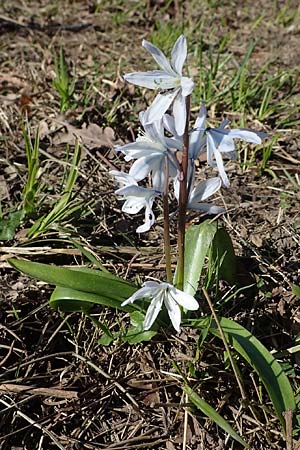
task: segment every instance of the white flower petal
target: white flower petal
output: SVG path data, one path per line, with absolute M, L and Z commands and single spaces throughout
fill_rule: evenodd
M 158 155 L 166 153 L 167 149 L 163 147 L 151 142 L 143 141 L 145 142 L 137 142 L 123 146 L 123 149 L 120 151 L 125 155 L 125 159 L 126 161 L 130 161 L 133 159 L 137 159 L 142 157 L 146 157 L 151 155 L 154 154 Z M 138 144 L 139 145 L 134 145 L 134 144 Z
M 146 112 L 147 116 L 147 123 L 151 123 L 162 118 L 164 113 L 167 111 L 174 99 L 177 95 L 178 93 L 178 89 L 175 90 L 164 94 L 158 94 L 150 107 L 148 108 Z
M 161 309 L 163 301 L 163 296 L 161 292 L 160 295 L 152 300 L 147 310 L 143 325 L 144 329 L 145 330 L 146 330 L 150 329 L 157 317 Z
M 187 96 L 191 94 L 193 90 L 194 86 L 194 84 L 191 78 L 186 77 L 182 77 L 181 80 L 181 84 L 182 94 L 183 96 Z
M 136 230 L 137 233 L 140 233 L 147 232 L 155 222 L 155 218 L 154 214 L 152 210 L 152 201 L 150 204 L 150 202 L 146 204 L 145 213 L 145 221 L 143 225 L 139 226 Z
M 137 187 L 137 181 L 131 176 L 127 173 L 115 170 L 111 170 L 110 173 L 112 175 L 117 179 L 117 181 L 125 185 L 125 186 L 132 185 L 136 185 Z
M 214 142 L 215 147 L 218 151 L 223 152 L 231 152 L 235 150 L 235 144 L 233 140 L 233 137 L 228 134 L 231 133 L 227 130 L 215 129 L 209 129 L 206 134 L 211 136 Z
M 171 321 L 174 328 L 177 332 L 180 332 L 181 315 L 181 311 L 179 305 L 170 297 L 166 295 L 165 294 L 164 303 L 165 305 L 169 316 Z
M 157 170 L 157 162 L 164 160 L 164 155 L 159 153 L 155 154 L 151 153 L 150 155 L 142 157 L 136 160 L 130 169 L 129 174 L 134 177 L 137 181 L 140 181 L 147 177 L 150 172 L 153 171 Z
M 168 131 L 174 136 L 178 133 L 176 133 L 174 117 L 169 114 L 164 114 L 163 119 L 163 124 L 166 130 Z
M 175 121 L 175 125 L 176 131 L 179 136 L 181 136 L 184 134 L 186 123 L 186 98 L 179 92 L 174 101 L 173 106 L 173 112 Z
M 204 181 L 197 185 L 192 191 L 190 195 L 189 203 L 196 203 L 205 200 L 211 196 L 220 189 L 221 185 L 221 180 L 219 177 L 215 177 Z
M 137 214 L 140 210 L 144 208 L 145 204 L 145 203 L 142 199 L 135 197 L 128 197 L 122 207 L 122 211 L 128 214 Z
M 165 158 L 158 160 L 158 158 L 155 162 L 155 166 L 153 163 L 152 168 L 152 183 L 153 189 L 154 189 L 159 192 L 164 192 L 165 188 L 166 179 Z
M 207 162 L 209 166 L 213 167 L 215 166 L 214 159 L 214 152 L 216 151 L 214 142 L 212 138 L 208 133 L 207 135 L 207 146 L 206 144 L 207 150 Z
M 157 47 L 148 41 L 147 40 L 143 40 L 142 42 L 142 46 L 147 50 L 148 50 L 154 59 L 161 68 L 162 69 L 170 75 L 176 76 L 176 74 L 172 69 L 169 62 L 163 52 Z
M 151 298 L 153 295 L 153 290 L 150 291 L 152 292 L 149 292 L 149 287 L 147 286 L 148 287 L 143 287 L 137 291 L 129 298 L 122 303 L 121 306 L 125 306 L 129 304 L 132 304 L 135 300 L 144 298 L 148 298 L 150 293 L 150 296 Z
M 135 72 L 124 75 L 124 79 L 128 82 L 138 86 L 147 88 L 155 90 L 162 89 L 171 89 L 178 86 L 178 81 L 176 76 L 168 74 L 163 71 L 154 70 L 156 71 L 139 72 Z
M 181 35 L 177 40 L 174 45 L 172 50 L 171 59 L 171 64 L 173 68 L 178 74 L 182 75 L 182 68 L 187 56 L 187 44 L 186 39 L 184 35 Z
M 170 289 L 170 294 L 176 303 L 177 303 L 187 310 L 197 310 L 199 307 L 199 305 L 195 298 L 191 295 L 184 292 L 173 287 L 174 288 Z
M 223 208 L 215 205 L 204 203 L 198 203 L 194 204 L 194 203 L 188 205 L 188 208 L 196 211 L 200 211 L 205 212 L 208 214 L 212 214 L 212 215 L 225 213 L 227 211 Z
M 265 133 L 261 132 L 257 132 L 247 129 L 233 129 L 228 132 L 228 135 L 232 137 L 233 138 L 237 138 L 247 142 L 259 144 L 261 144 L 262 140 L 262 138 L 269 136 Z
M 230 185 L 227 175 L 225 171 L 223 162 L 222 157 L 219 151 L 215 151 L 214 154 L 216 161 L 217 166 L 219 174 L 225 187 L 229 187 Z

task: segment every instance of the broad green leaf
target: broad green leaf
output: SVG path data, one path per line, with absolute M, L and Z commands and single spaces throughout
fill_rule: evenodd
M 0 221 L 0 240 L 5 241 L 12 240 L 14 237 L 16 229 L 20 224 L 24 216 L 24 211 L 22 210 L 18 210 L 20 211 L 14 211 L 9 213 L 8 217 L 5 219 L 1 218 Z
M 157 333 L 156 331 L 150 330 L 142 331 L 138 331 L 135 329 L 129 329 L 126 335 L 122 336 L 122 340 L 123 342 L 127 342 L 130 344 L 137 344 L 141 342 L 150 341 Z
M 269 351 L 264 346 L 261 342 L 242 326 L 232 320 L 222 317 L 219 321 L 228 341 L 239 354 L 251 365 L 258 375 L 265 387 L 269 395 L 282 426 L 285 430 L 285 421 L 283 417 L 283 413 L 288 410 L 295 410 L 296 407 L 294 394 L 290 383 L 283 369 L 279 363 Z M 220 337 L 219 331 L 215 322 L 213 320 L 210 330 L 214 335 Z M 202 327 L 202 319 L 192 322 L 195 327 Z
M 69 288 L 80 291 L 92 293 L 114 300 L 122 301 L 132 295 L 137 289 L 135 286 L 111 274 L 97 270 L 82 268 L 76 268 L 72 269 L 34 262 L 22 259 L 11 258 L 8 261 L 14 268 L 33 277 L 54 285 Z
M 149 331 L 143 329 L 143 324 L 145 316 L 141 311 L 133 311 L 129 313 L 132 326 L 127 330 L 126 334 L 121 337 L 123 342 L 127 342 L 130 344 L 136 344 L 144 341 L 148 341 L 152 339 L 157 333 L 156 331 L 152 330 L 147 330 Z
M 217 226 L 216 222 L 211 223 L 207 220 L 199 225 L 193 225 L 189 227 L 186 233 L 185 240 L 184 282 L 184 292 L 193 295 L 196 293 L 204 262 L 213 239 L 217 230 Z M 175 283 L 176 285 L 177 274 L 175 274 Z
M 216 232 L 213 239 L 211 250 L 211 254 L 212 260 L 209 262 L 217 269 L 218 277 L 219 279 L 226 280 L 228 283 L 233 285 L 236 281 L 237 271 L 237 264 L 233 246 L 232 241 L 227 231 L 223 228 L 219 228 Z
M 191 402 L 199 409 L 208 417 L 212 420 L 221 428 L 233 438 L 245 447 L 249 447 L 247 443 L 236 433 L 228 422 L 211 406 L 204 400 L 189 386 L 185 385 L 183 389 L 188 396 Z
M 132 311 L 134 306 L 130 305 L 125 307 L 121 307 L 122 301 L 101 295 L 96 294 L 58 286 L 54 290 L 50 298 L 49 302 L 50 306 L 54 308 L 58 308 L 65 312 L 88 311 L 93 304 L 98 304 L 111 307 L 125 311 Z
M 296 285 L 297 284 L 292 284 L 292 292 L 296 297 L 300 298 L 300 286 Z

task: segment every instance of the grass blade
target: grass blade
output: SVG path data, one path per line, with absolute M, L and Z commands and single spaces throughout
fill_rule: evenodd
M 236 433 L 228 422 L 211 406 L 204 400 L 189 386 L 185 385 L 183 389 L 188 396 L 191 402 L 208 417 L 212 420 L 221 428 L 233 438 L 245 447 L 249 447 L 247 443 Z

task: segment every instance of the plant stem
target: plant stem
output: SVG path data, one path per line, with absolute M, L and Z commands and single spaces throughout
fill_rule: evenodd
M 168 157 L 166 154 L 165 161 L 165 177 L 166 177 L 163 197 L 163 201 L 164 223 L 164 248 L 166 267 L 167 282 L 170 283 L 172 282 L 171 258 L 170 234 L 169 204 L 168 198 L 169 188 L 169 172 Z
M 177 241 L 178 251 L 178 263 L 177 268 L 178 272 L 177 285 L 178 289 L 183 290 L 184 280 L 184 254 L 185 232 L 186 214 L 188 194 L 187 189 L 188 158 L 189 140 L 189 136 L 188 131 L 189 127 L 190 107 L 190 96 L 186 96 L 186 122 L 185 131 L 183 137 L 183 149 L 182 160 L 180 166 L 180 170 L 179 179 L 180 183 L 179 200 L 178 227 L 178 237 Z

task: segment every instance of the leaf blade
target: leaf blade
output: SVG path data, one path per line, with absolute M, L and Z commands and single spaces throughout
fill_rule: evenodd
M 82 268 L 76 268 L 72 269 L 34 262 L 23 259 L 10 258 L 8 261 L 14 268 L 28 275 L 54 285 L 91 293 L 121 301 L 131 296 L 137 289 L 135 286 L 111 274 L 97 270 Z
M 228 421 L 227 421 L 211 406 L 203 399 L 189 386 L 185 385 L 183 389 L 188 396 L 192 403 L 199 409 L 208 417 L 212 420 L 221 428 L 233 438 L 245 447 L 249 447 L 247 443 L 241 438 L 239 434 L 237 434 L 231 426 Z

